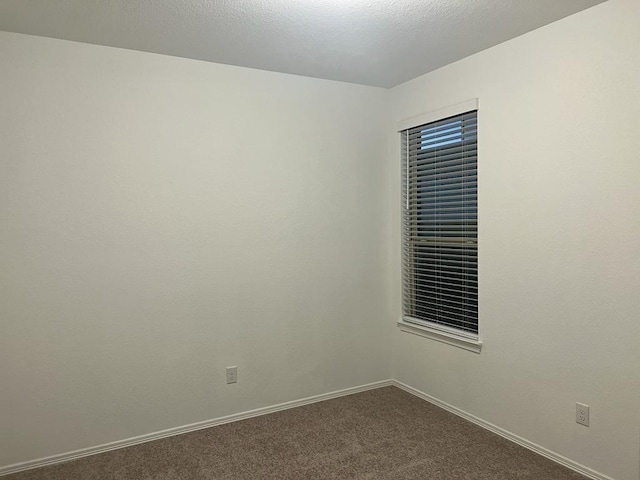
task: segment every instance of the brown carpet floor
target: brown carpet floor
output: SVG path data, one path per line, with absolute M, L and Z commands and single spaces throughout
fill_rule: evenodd
M 34 480 L 111 479 L 115 480 L 258 479 L 358 479 L 501 480 L 525 479 L 548 480 L 585 479 L 582 476 L 395 387 L 387 387 L 232 423 L 88 457 L 66 463 L 41 468 L 6 476 L 1 480 Z

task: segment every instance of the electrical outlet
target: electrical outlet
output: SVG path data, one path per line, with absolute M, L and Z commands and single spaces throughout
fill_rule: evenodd
M 589 406 L 581 403 L 576 403 L 576 423 L 589 427 Z
M 237 368 L 236 366 L 226 367 L 226 383 L 228 384 L 237 383 Z

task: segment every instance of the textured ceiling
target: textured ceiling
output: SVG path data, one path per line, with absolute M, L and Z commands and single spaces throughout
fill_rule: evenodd
M 385 87 L 391 87 L 430 71 L 599 3 L 604 0 L 163 0 L 0 0 L 0 30 L 72 40 L 321 78 Z

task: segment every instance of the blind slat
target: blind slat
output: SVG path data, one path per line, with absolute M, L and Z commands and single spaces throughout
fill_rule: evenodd
M 477 190 L 478 186 L 477 167 L 478 156 L 477 145 L 478 126 L 476 110 L 402 131 L 403 188 L 402 197 L 405 203 L 403 214 L 403 306 L 405 316 L 478 334 L 478 305 Z

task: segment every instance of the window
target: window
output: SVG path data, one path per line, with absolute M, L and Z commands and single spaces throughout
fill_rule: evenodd
M 478 343 L 478 283 L 477 204 L 477 109 L 469 111 L 401 131 L 403 164 L 403 322 L 438 331 L 448 338 L 459 337 Z

